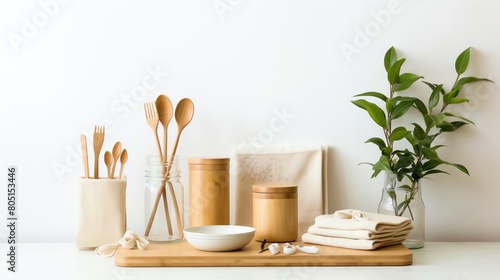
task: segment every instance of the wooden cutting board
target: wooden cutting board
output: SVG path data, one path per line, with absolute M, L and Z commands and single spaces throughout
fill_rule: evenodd
M 386 247 L 371 251 L 346 249 L 334 247 L 316 245 L 319 249 L 318 254 L 308 254 L 298 251 L 292 255 L 286 255 L 281 252 L 273 256 L 268 250 L 260 254 L 260 242 L 253 241 L 241 250 L 229 252 L 209 252 L 197 250 L 189 245 L 186 241 L 173 244 L 150 244 L 147 250 L 140 250 L 136 249 L 128 250 L 120 247 L 115 254 L 115 262 L 116 266 L 133 267 L 165 266 L 172 267 L 199 267 L 232 266 L 240 267 L 261 266 L 400 266 L 412 264 L 412 252 L 403 245 L 397 245 Z M 294 244 L 312 245 L 295 242 Z

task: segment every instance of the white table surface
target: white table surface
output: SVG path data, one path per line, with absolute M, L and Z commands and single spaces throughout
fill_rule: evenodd
M 487 242 L 428 242 L 423 249 L 413 250 L 413 264 L 409 266 L 369 267 L 230 267 L 197 268 L 199 267 L 175 268 L 164 267 L 160 268 L 140 268 L 118 267 L 114 265 L 114 258 L 103 258 L 97 255 L 92 251 L 78 251 L 72 243 L 59 243 L 55 244 L 39 243 L 27 243 L 18 245 L 17 258 L 17 272 L 13 273 L 7 270 L 7 262 L 3 261 L 0 267 L 0 279 L 68 279 L 103 280 L 123 280 L 160 279 L 164 280 L 183 279 L 286 279 L 302 280 L 309 279 L 423 279 L 427 280 L 434 279 L 459 280 L 466 279 L 480 280 L 489 279 L 500 279 L 500 242 L 491 243 Z M 2 260 L 7 259 L 7 244 L 1 243 L 0 251 L 3 256 Z

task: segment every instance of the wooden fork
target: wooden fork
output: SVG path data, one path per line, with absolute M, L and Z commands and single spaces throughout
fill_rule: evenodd
M 154 133 L 156 141 L 158 152 L 160 156 L 162 156 L 162 152 L 160 143 L 157 130 L 159 123 L 159 116 L 157 110 L 157 108 L 155 102 L 148 102 L 144 104 L 144 108 L 147 122 L 148 124 L 152 129 Z
M 93 137 L 94 157 L 94 177 L 95 179 L 99 179 L 99 167 L 98 163 L 99 155 L 103 145 L 104 141 L 105 131 L 105 127 L 103 126 L 95 126 L 94 131 Z
M 160 121 L 155 102 L 148 102 L 144 104 L 145 115 L 148 125 L 152 128 L 155 138 L 157 146 L 158 154 L 163 162 L 162 151 L 158 135 L 157 129 Z M 158 190 L 158 193 L 153 207 L 150 216 L 146 230 L 145 236 L 148 236 L 157 210 L 160 198 L 162 195 L 164 202 L 164 207 L 166 218 L 168 233 L 171 234 L 172 230 L 171 222 L 168 208 L 168 204 L 167 200 L 166 193 L 165 183 L 163 183 Z

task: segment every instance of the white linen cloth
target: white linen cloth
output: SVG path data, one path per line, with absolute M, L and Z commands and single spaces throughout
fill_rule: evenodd
M 322 215 L 315 218 L 315 226 L 323 228 L 350 230 L 368 230 L 375 233 L 380 233 L 390 231 L 399 230 L 411 223 L 411 218 L 374 213 L 364 212 L 357 210 L 347 209 L 337 211 L 333 214 L 327 215 Z
M 379 233 L 367 230 L 350 230 L 336 229 L 322 228 L 314 225 L 308 228 L 308 233 L 319 235 L 334 237 L 342 238 L 359 239 L 378 239 L 391 237 L 396 235 L 407 234 L 410 232 L 413 227 L 411 223 L 405 226 L 404 226 L 399 229 L 391 230 L 387 230 L 383 232 Z
M 136 234 L 131 230 L 127 230 L 123 237 L 115 243 L 103 245 L 95 249 L 96 254 L 105 257 L 110 257 L 114 255 L 116 251 L 120 246 L 126 249 L 130 249 L 137 248 L 140 250 L 146 250 L 149 245 L 149 241 L 142 237 Z
M 374 250 L 383 247 L 392 245 L 401 244 L 406 238 L 406 234 L 402 236 L 398 236 L 393 238 L 388 238 L 379 240 L 363 239 L 359 239 L 339 238 L 317 235 L 309 233 L 305 233 L 302 237 L 302 241 L 308 243 L 312 243 L 322 245 L 339 247 L 351 249 L 368 250 Z
M 337 211 L 333 214 L 327 215 L 321 215 L 315 218 L 315 224 L 309 227 L 308 232 L 302 235 L 302 242 L 353 249 L 368 250 L 373 250 L 381 247 L 398 244 L 403 242 L 413 227 L 409 218 L 382 214 L 372 213 L 351 209 Z
M 298 145 L 289 144 L 285 145 L 256 146 L 248 145 L 234 148 L 236 166 L 235 187 L 235 224 L 241 225 L 252 226 L 252 185 L 263 183 L 285 183 L 297 185 L 298 193 L 298 227 L 299 237 L 305 232 L 316 216 L 327 213 L 327 189 L 326 160 L 327 146 L 319 145 Z

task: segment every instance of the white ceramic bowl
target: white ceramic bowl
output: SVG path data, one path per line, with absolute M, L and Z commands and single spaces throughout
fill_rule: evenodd
M 205 251 L 231 251 L 238 250 L 244 247 L 253 239 L 255 232 L 254 228 L 245 226 L 227 225 L 209 225 L 207 226 L 202 226 L 192 227 L 184 229 L 184 234 L 187 241 L 190 245 L 197 249 Z

